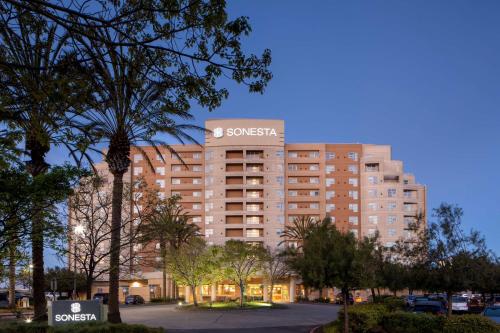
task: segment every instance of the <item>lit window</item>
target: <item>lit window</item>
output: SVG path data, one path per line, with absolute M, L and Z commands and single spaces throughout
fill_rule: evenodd
M 171 182 L 173 185 L 177 185 L 181 184 L 181 179 L 179 178 L 173 178 L 172 177 Z
M 349 184 L 353 186 L 353 187 L 357 187 L 358 185 L 358 179 L 356 178 L 349 178 Z
M 213 235 L 214 231 L 213 229 L 205 229 L 205 236 L 208 237 L 212 235 Z
M 212 216 L 205 216 L 205 224 L 212 224 L 214 220 L 214 217 Z
M 359 199 L 358 198 L 358 191 L 349 191 L 349 197 L 353 198 L 355 200 Z
M 358 225 L 358 217 L 356 216 L 349 216 L 349 223 L 350 223 L 354 225 Z
M 201 204 L 199 203 L 195 203 L 192 205 L 192 209 L 195 210 L 201 210 Z
M 327 188 L 329 186 L 331 186 L 335 184 L 335 178 L 326 178 L 326 184 Z
M 335 166 L 333 165 L 327 165 L 325 171 L 326 169 L 326 174 L 329 174 L 335 171 Z
M 193 178 L 192 181 L 193 184 L 202 184 L 202 179 L 200 178 Z
M 358 212 L 358 204 L 356 204 L 350 203 L 349 206 L 349 210 L 353 211 L 354 212 Z
M 143 155 L 141 154 L 134 154 L 133 161 L 134 159 L 134 163 L 138 163 L 138 162 L 143 160 Z
M 134 170 L 134 172 L 133 170 L 134 176 L 138 176 L 138 175 L 142 174 L 143 170 L 143 168 L 141 167 L 136 167 L 132 169 Z
M 378 216 L 374 215 L 370 215 L 372 216 L 368 216 L 369 223 L 374 224 L 378 224 Z
M 155 181 L 157 185 L 161 188 L 165 188 L 165 180 L 161 179 L 162 180 L 157 180 Z
M 156 167 L 156 173 L 160 175 L 165 175 L 165 167 Z

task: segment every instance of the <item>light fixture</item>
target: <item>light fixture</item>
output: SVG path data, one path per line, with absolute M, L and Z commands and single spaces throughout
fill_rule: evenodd
M 32 321 L 32 319 L 30 318 L 26 318 L 25 321 L 27 323 L 31 323 Z

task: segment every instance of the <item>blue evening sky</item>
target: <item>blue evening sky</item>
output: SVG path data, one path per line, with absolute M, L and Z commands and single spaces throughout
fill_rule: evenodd
M 265 48 L 271 48 L 273 57 L 272 69 L 274 77 L 264 95 L 250 94 L 243 87 L 230 84 L 230 98 L 217 110 L 211 113 L 196 107 L 192 110 L 199 125 L 207 118 L 277 118 L 285 120 L 286 142 L 351 142 L 389 144 L 393 147 L 393 158 L 404 161 L 405 170 L 415 174 L 419 182 L 428 186 L 428 210 L 443 202 L 456 203 L 464 209 L 465 228 L 478 228 L 486 237 L 490 247 L 500 254 L 500 195 L 499 149 L 500 141 L 500 1 L 427 1 L 340 1 L 232 0 L 229 5 L 231 15 L 249 16 L 254 32 L 246 39 L 245 46 L 248 51 L 259 52 Z M 54 161 L 65 159 L 62 152 L 56 152 L 51 156 Z M 57 264 L 51 255 L 47 264 Z

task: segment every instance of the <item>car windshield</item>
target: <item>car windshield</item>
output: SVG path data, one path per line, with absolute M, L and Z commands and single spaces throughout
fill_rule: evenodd
M 433 312 L 438 311 L 441 309 L 437 306 L 431 305 L 416 305 L 414 310 L 417 312 Z
M 452 302 L 461 303 L 466 303 L 467 301 L 468 300 L 464 297 L 453 297 L 452 300 Z
M 500 317 L 500 308 L 489 308 L 484 311 L 484 315 L 490 317 Z

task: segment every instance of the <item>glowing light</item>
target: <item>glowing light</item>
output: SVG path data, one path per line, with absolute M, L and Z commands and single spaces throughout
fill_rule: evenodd
M 180 300 L 178 303 L 178 306 L 182 306 L 183 304 Z
M 32 319 L 30 318 L 28 318 L 26 319 L 25 320 L 26 323 L 31 323 L 32 321 Z
M 74 227 L 74 233 L 77 235 L 82 235 L 85 231 L 85 229 L 83 225 L 78 225 Z
M 136 287 L 141 287 L 141 284 L 138 282 L 133 282 L 131 286 L 131 287 L 138 288 Z

